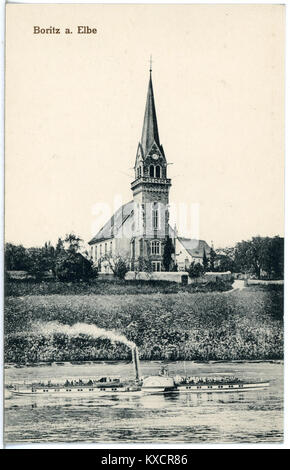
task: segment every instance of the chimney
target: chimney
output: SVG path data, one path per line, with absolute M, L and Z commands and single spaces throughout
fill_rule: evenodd
M 135 372 L 135 376 L 137 381 L 138 381 L 140 377 L 139 370 L 139 359 L 137 347 L 133 347 L 132 350 L 132 361 L 134 366 Z

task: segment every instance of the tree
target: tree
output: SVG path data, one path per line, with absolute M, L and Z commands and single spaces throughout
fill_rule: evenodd
M 138 274 L 141 272 L 145 272 L 149 278 L 153 271 L 153 269 L 151 261 L 149 258 L 139 257 L 137 261 L 138 262 L 134 264 L 134 268 L 135 278 L 136 279 Z
M 269 248 L 270 251 L 268 260 L 269 260 L 268 272 L 270 272 L 272 277 L 280 279 L 284 279 L 284 238 L 278 236 L 274 236 L 270 241 Z
M 218 265 L 216 269 L 217 270 L 220 272 L 224 272 L 229 271 L 233 272 L 235 269 L 235 264 L 233 260 L 228 256 L 223 254 L 218 254 L 216 258 Z
M 251 240 L 239 242 L 235 248 L 235 262 L 239 271 L 255 274 L 256 278 L 261 278 L 261 272 L 264 271 L 268 277 L 283 277 L 284 255 L 284 239 L 277 236 L 273 238 L 256 236 L 251 239 Z
M 226 247 L 224 248 L 220 248 L 215 250 L 216 252 L 216 258 L 217 264 L 216 262 L 217 267 L 216 269 L 221 272 L 229 271 L 233 272 L 237 272 L 235 261 L 235 247 Z
M 83 255 L 72 250 L 68 250 L 60 252 L 56 259 L 55 269 L 56 275 L 60 281 L 77 281 L 82 280 L 87 281 L 96 277 L 98 273 L 97 272 L 96 268 L 94 268 L 92 261 L 84 257 Z
M 44 248 L 28 248 L 27 251 L 27 272 L 32 275 L 38 280 L 41 280 L 47 273 L 47 272 L 51 270 L 53 266 L 53 260 L 48 254 Z
M 73 281 L 84 280 L 86 281 L 95 278 L 98 274 L 98 270 L 93 266 L 93 262 L 80 253 L 82 239 L 73 233 L 71 233 L 66 235 L 64 241 L 59 237 L 55 250 L 55 273 L 59 280 L 66 281 Z
M 194 260 L 190 265 L 188 269 L 188 273 L 189 277 L 193 278 L 197 278 L 202 276 L 203 275 L 205 271 L 203 266 L 199 263 L 195 263 Z
M 126 274 L 129 270 L 129 263 L 127 259 L 121 255 L 119 254 L 113 255 L 109 253 L 110 254 L 107 254 L 102 257 L 101 262 L 105 261 L 107 263 L 114 275 L 120 279 L 124 279 Z
M 208 265 L 208 257 L 207 259 L 205 248 L 203 251 L 203 266 L 205 271 L 207 271 Z
M 68 251 L 77 252 L 80 250 L 82 239 L 73 233 L 69 233 L 71 234 L 67 234 L 64 240 L 64 243 L 67 244 L 67 248 L 66 248 Z
M 166 239 L 164 247 L 163 258 L 163 265 L 165 269 L 165 271 L 169 271 L 172 263 L 172 255 L 174 252 L 174 246 L 172 242 L 172 239 L 168 236 Z
M 210 269 L 212 273 L 213 271 L 214 273 L 215 269 L 216 253 L 215 252 L 213 248 L 214 247 L 211 247 L 209 257 Z
M 26 271 L 27 269 L 27 264 L 28 260 L 27 251 L 22 245 L 15 245 L 11 243 L 6 243 L 5 246 L 5 269 L 9 271 L 10 270 L 22 270 Z
M 60 238 L 58 238 L 58 241 L 55 248 L 55 256 L 58 256 L 60 253 L 65 251 L 64 246 L 63 240 Z

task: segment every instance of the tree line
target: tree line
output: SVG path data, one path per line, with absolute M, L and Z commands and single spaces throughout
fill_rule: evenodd
M 42 247 L 25 248 L 21 245 L 5 244 L 5 271 L 24 271 L 41 281 L 49 272 L 52 277 L 65 281 L 70 280 L 88 280 L 97 276 L 98 271 L 86 251 L 81 252 L 82 239 L 74 234 L 69 234 L 63 239 L 59 238 L 55 247 L 49 241 Z M 191 277 L 200 277 L 206 272 L 222 272 L 229 271 L 237 273 L 244 273 L 255 276 L 256 278 L 283 279 L 284 275 L 284 238 L 279 236 L 271 237 L 264 237 L 256 236 L 250 240 L 238 242 L 234 247 L 229 247 L 214 250 L 212 246 L 208 256 L 204 250 L 202 263 L 192 262 L 187 270 Z M 109 254 L 104 258 L 115 276 L 124 279 L 126 273 L 129 269 L 130 261 L 119 255 L 113 256 Z M 163 258 L 163 264 L 166 271 L 176 271 L 177 267 L 173 262 L 172 257 L 174 250 L 172 240 L 168 239 L 165 244 Z M 149 259 L 139 258 L 134 268 L 137 276 L 138 271 L 152 272 L 152 265 Z
M 212 247 L 208 257 L 204 249 L 202 264 L 192 262 L 188 270 L 190 277 L 198 277 L 209 271 L 214 272 L 222 272 L 229 271 L 237 273 L 243 273 L 255 276 L 256 278 L 279 279 L 284 279 L 284 238 L 279 236 L 267 237 L 255 236 L 250 240 L 238 242 L 234 247 L 230 247 L 214 250 Z
M 5 248 L 5 267 L 6 273 L 10 271 L 24 271 L 39 280 L 49 276 L 62 281 L 67 281 L 88 280 L 97 276 L 97 270 L 93 267 L 93 262 L 80 252 L 82 239 L 74 234 L 67 234 L 64 239 L 59 238 L 55 247 L 50 242 L 46 242 L 43 247 L 37 247 L 25 248 L 21 245 L 14 245 L 10 243 L 6 243 Z

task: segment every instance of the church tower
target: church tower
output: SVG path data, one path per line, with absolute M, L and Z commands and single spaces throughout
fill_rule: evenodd
M 165 154 L 162 145 L 160 144 L 156 113 L 154 98 L 152 79 L 152 71 L 150 66 L 150 73 L 144 119 L 141 140 L 138 145 L 134 169 L 135 171 L 135 178 L 131 185 L 135 205 L 134 214 L 134 234 L 131 241 L 131 258 L 132 268 L 134 268 L 136 262 L 140 262 L 140 259 L 150 259 L 154 271 L 158 271 L 165 270 L 162 261 L 165 242 L 169 234 L 169 213 L 168 209 L 169 199 L 169 191 L 171 184 L 171 180 L 167 178 L 167 164 Z

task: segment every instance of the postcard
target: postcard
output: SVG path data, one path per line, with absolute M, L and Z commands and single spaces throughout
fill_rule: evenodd
M 6 447 L 39 444 L 168 444 L 283 444 L 284 299 L 284 93 L 285 5 L 270 4 L 6 4 L 5 91 L 5 277 L 4 366 L 5 379 L 4 438 Z

